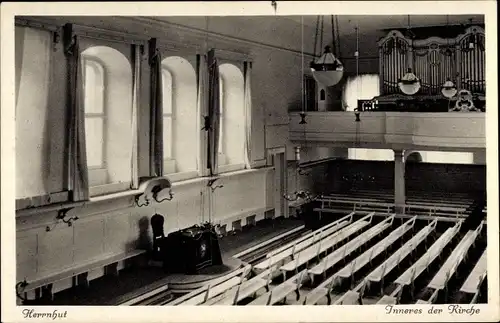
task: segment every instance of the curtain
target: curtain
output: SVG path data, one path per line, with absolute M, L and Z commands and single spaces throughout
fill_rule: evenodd
M 252 106 L 251 80 L 252 68 L 252 62 L 244 62 L 244 83 L 245 81 L 244 90 L 244 102 L 245 124 L 245 163 L 247 168 L 251 168 L 251 140 L 252 126 L 251 122 Z
M 197 55 L 198 73 L 198 84 L 197 88 L 198 92 L 197 97 L 197 116 L 201 117 L 207 114 L 208 108 L 208 99 L 206 89 L 207 91 L 208 68 L 206 55 Z M 205 159 L 204 152 L 202 152 L 200 143 L 203 141 L 198 140 L 198 149 L 197 149 L 199 156 L 198 160 L 201 161 Z M 203 120 L 200 119 L 201 126 L 196 127 L 199 129 L 204 126 Z M 204 171 L 204 167 L 199 167 L 203 175 L 205 175 Z
M 88 200 L 89 196 L 88 185 L 88 176 L 86 150 L 85 135 L 85 123 L 83 93 L 83 79 L 82 66 L 80 56 L 79 40 L 77 36 L 72 34 L 72 26 L 68 24 L 64 27 L 65 50 L 68 66 L 68 98 L 67 110 L 68 120 L 68 179 L 68 187 L 70 191 L 70 199 L 73 201 L 79 201 Z
M 50 121 L 49 88 L 51 65 L 51 57 L 52 49 L 51 32 L 31 28 L 15 27 L 15 71 L 16 85 L 15 111 L 16 171 L 16 199 L 35 197 L 49 194 L 52 190 L 63 191 L 62 184 L 58 189 L 49 187 L 48 181 L 50 166 L 50 137 L 46 135 L 50 130 Z M 56 176 L 61 180 L 61 176 Z
M 141 77 L 140 79 L 141 67 L 141 60 L 140 45 L 134 45 L 133 49 L 134 59 L 133 87 L 132 115 L 131 125 L 132 129 L 132 142 L 131 165 L 131 189 L 137 189 L 139 185 L 138 180 L 138 140 L 137 133 L 138 135 L 137 117 L 138 107 L 140 98 L 139 97 L 140 87 Z
M 209 122 L 210 126 L 209 130 L 208 159 L 208 167 L 212 176 L 218 174 L 218 159 L 217 161 L 218 153 L 219 136 L 220 120 L 220 104 L 219 81 L 219 70 L 217 60 L 215 56 L 215 50 L 213 49 L 208 52 L 207 60 L 208 64 L 209 80 L 208 84 L 209 88 L 209 100 L 208 104 L 209 114 Z
M 163 95 L 162 74 L 161 61 L 162 61 L 160 52 L 156 47 L 156 39 L 150 39 L 149 53 L 151 70 L 151 84 L 150 108 L 151 113 L 150 120 L 150 176 L 157 177 L 163 175 Z

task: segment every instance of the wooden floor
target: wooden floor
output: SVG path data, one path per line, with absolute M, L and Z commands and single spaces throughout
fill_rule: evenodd
M 370 210 L 371 203 L 387 203 L 373 200 L 390 198 L 383 192 L 367 192 L 354 197 L 330 196 L 320 198 L 333 204 L 333 209 L 325 210 L 325 205 L 316 205 L 316 215 L 321 212 L 324 223 L 308 235 L 281 246 L 267 253 L 266 257 L 252 264 L 253 274 L 248 277 L 241 277 L 241 283 L 212 298 L 201 289 L 198 293 L 208 295 L 202 305 L 323 305 L 410 304 L 481 303 L 487 300 L 485 259 L 486 241 L 486 227 L 482 204 L 461 196 L 449 199 L 437 197 L 433 202 L 438 206 L 426 204 L 427 196 L 413 197 L 407 200 L 406 204 L 423 206 L 408 214 L 396 214 L 382 207 Z M 355 203 L 359 204 L 357 210 L 350 209 Z M 456 212 L 457 208 L 462 211 L 459 217 Z M 365 195 L 370 195 L 367 201 Z
M 315 208 L 314 221 L 308 218 L 308 232 L 302 220 L 291 218 L 260 221 L 254 226 L 221 238 L 220 245 L 224 259 L 236 258 L 242 261 L 242 268 L 184 295 L 174 294 L 164 287 L 169 278 L 161 269 L 148 267 L 133 268 L 121 271 L 119 277 L 107 277 L 91 281 L 90 287 L 83 290 L 69 290 L 55 295 L 53 304 L 58 305 L 262 305 L 306 305 L 452 303 L 480 303 L 486 301 L 486 229 L 484 205 L 464 196 L 450 198 L 419 196 L 409 197 L 406 202 L 408 214 L 396 214 L 389 194 L 385 192 L 358 192 L 349 196 L 337 194 L 322 197 Z M 147 302 L 133 303 L 137 296 L 156 289 L 160 291 Z

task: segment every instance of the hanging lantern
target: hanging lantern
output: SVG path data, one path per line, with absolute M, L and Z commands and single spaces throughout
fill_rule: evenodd
M 454 83 L 448 78 L 442 87 L 441 92 L 446 98 L 451 98 L 455 96 L 457 92 L 457 89 Z
M 343 76 L 343 72 L 344 72 L 342 63 L 334 56 L 331 50 L 330 46 L 326 46 L 323 55 L 312 62 L 310 66 L 314 79 L 319 83 L 327 87 L 337 85 L 335 84 L 339 83 Z
M 404 94 L 409 95 L 413 95 L 417 93 L 420 89 L 421 86 L 420 81 L 417 77 L 412 71 L 409 67 L 407 72 L 403 77 L 403 78 L 399 80 L 398 85 L 400 89 Z

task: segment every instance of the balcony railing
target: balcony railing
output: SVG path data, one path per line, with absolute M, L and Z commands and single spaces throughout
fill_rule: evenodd
M 438 113 L 388 112 L 359 112 L 359 121 L 356 121 L 355 112 L 307 112 L 304 119 L 306 123 L 301 124 L 302 118 L 300 113 L 289 113 L 290 123 L 289 122 L 290 141 L 299 143 L 307 141 L 311 143 L 315 142 L 322 146 L 354 148 L 411 149 L 409 148 L 428 150 L 444 149 L 460 151 L 470 148 L 486 148 L 486 134 L 485 113 L 478 112 L 474 113 L 458 113 L 450 112 Z

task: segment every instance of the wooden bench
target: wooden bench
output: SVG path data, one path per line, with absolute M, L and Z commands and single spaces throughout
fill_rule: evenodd
M 257 293 L 260 289 L 265 288 L 269 291 L 269 286 L 270 280 L 262 277 L 255 277 L 240 284 L 233 288 L 228 292 L 220 299 L 216 301 L 211 303 L 210 305 L 236 305 L 240 301 Z M 268 278 L 272 277 L 269 274 Z
M 269 239 L 265 241 L 247 249 L 239 253 L 232 256 L 234 258 L 240 258 L 250 253 L 260 249 L 275 242 L 287 237 L 300 231 L 304 229 L 306 227 L 303 225 L 301 225 L 297 227 L 284 233 L 277 236 Z
M 392 296 L 385 295 L 375 304 L 378 305 L 396 305 L 397 303 L 397 298 Z
M 420 197 L 406 197 L 406 204 L 427 205 L 433 206 L 454 207 L 467 207 L 474 201 L 469 199 L 463 199 L 453 200 L 436 198 Z M 383 195 L 385 194 L 368 196 L 336 193 L 322 196 L 322 199 L 335 201 L 336 200 L 355 200 L 368 202 L 383 203 L 392 203 L 394 200 L 394 195 Z
M 427 251 L 424 255 L 401 275 L 396 279 L 395 283 L 399 285 L 406 286 L 412 284 L 417 277 L 427 268 L 442 251 L 446 246 L 453 238 L 459 230 L 461 223 L 460 221 L 453 227 L 446 230 L 435 242 Z
M 259 271 L 267 269 L 274 265 L 283 261 L 289 257 L 296 258 L 296 254 L 309 247 L 313 244 L 323 240 L 347 225 L 352 221 L 354 213 L 352 213 L 344 217 L 297 240 L 268 254 L 266 257 L 267 259 L 254 266 L 254 271 Z
M 333 204 L 346 204 L 352 207 L 354 212 L 360 209 L 373 208 L 378 208 L 382 211 L 386 211 L 387 213 L 391 213 L 394 207 L 394 203 L 387 203 L 371 201 L 362 199 L 350 198 L 332 198 L 324 197 L 316 200 L 322 203 L 320 208 L 325 208 L 325 202 L 329 207 Z
M 118 271 L 117 267 L 119 262 L 140 256 L 147 252 L 144 250 L 134 250 L 115 255 L 92 260 L 92 261 L 76 266 L 63 269 L 57 272 L 35 280 L 26 282 L 27 284 L 22 291 L 26 296 L 29 291 L 34 291 L 38 298 L 42 293 L 49 299 L 53 299 L 52 284 L 59 281 L 73 277 L 74 283 L 79 285 L 88 286 L 89 282 L 87 276 L 90 271 L 105 267 L 105 274 L 117 275 Z
M 453 205 L 457 204 L 466 205 L 470 205 L 473 201 L 469 195 L 459 195 L 455 194 L 447 196 L 443 195 L 435 194 L 421 194 L 423 193 L 413 194 L 411 192 L 406 194 L 406 200 L 409 205 L 412 202 L 444 203 Z M 353 192 L 341 194 L 335 194 L 335 195 L 361 198 L 369 198 L 389 200 L 394 200 L 394 192 L 390 192 L 362 191 L 356 191 L 358 192 Z
M 426 304 L 426 305 L 431 303 L 428 301 L 423 300 L 419 300 L 414 304 L 419 304 L 423 305 Z
M 349 264 L 336 273 L 336 276 L 344 278 L 348 278 L 353 276 L 357 271 L 361 269 L 374 258 L 380 254 L 401 237 L 409 230 L 414 227 L 416 221 L 416 217 L 415 217 L 404 223 L 399 227 L 382 240 L 359 256 Z
M 473 294 L 477 293 L 479 289 L 482 282 L 487 274 L 487 254 L 486 250 L 484 250 L 479 260 L 476 264 L 464 283 L 461 288 L 460 291 L 464 293 Z
M 213 297 L 217 296 L 223 293 L 229 289 L 237 285 L 243 281 L 251 271 L 251 265 L 247 265 L 222 277 L 216 279 L 212 281 L 205 286 L 199 288 L 181 297 L 176 299 L 171 302 L 167 303 L 167 305 L 198 305 L 203 303 L 209 299 Z
M 406 203 L 410 205 L 419 205 L 431 207 L 433 206 L 438 207 L 442 207 L 447 208 L 445 207 L 458 208 L 468 208 L 472 202 L 468 203 L 462 202 L 458 203 L 450 202 L 437 202 L 426 200 L 427 201 L 422 201 L 418 200 L 408 199 Z
M 273 288 L 269 291 L 263 294 L 247 305 L 273 305 L 281 301 L 286 300 L 286 297 L 293 292 L 296 292 L 298 300 L 300 296 L 300 287 L 307 281 L 307 277 L 306 270 L 303 271 L 295 275 L 286 281 L 277 286 Z
M 433 278 L 428 285 L 429 288 L 440 290 L 445 289 L 446 285 L 449 280 L 454 274 L 456 270 L 465 257 L 469 249 L 472 245 L 476 239 L 479 233 L 482 228 L 482 223 L 476 230 L 469 230 L 458 244 L 437 273 Z
M 405 213 L 414 210 L 424 211 L 428 212 L 429 215 L 433 215 L 440 214 L 451 213 L 455 214 L 458 217 L 463 216 L 464 214 L 467 210 L 467 208 L 463 207 L 464 208 L 454 207 L 437 206 L 430 204 L 432 205 L 425 205 L 407 204 L 405 207 Z
M 436 219 L 429 224 L 425 227 L 421 229 L 418 233 L 409 240 L 393 254 L 367 276 L 368 281 L 373 282 L 383 282 L 384 277 L 388 274 L 409 254 L 422 242 L 426 239 L 429 234 L 435 230 L 437 223 Z
M 373 218 L 373 214 L 366 216 L 352 224 L 334 233 L 327 238 L 319 241 L 306 249 L 300 252 L 295 256 L 295 260 L 289 262 L 281 267 L 279 269 L 285 272 L 294 271 L 300 266 L 309 262 L 310 260 L 320 256 L 320 255 L 336 245 L 362 229 L 370 224 Z
M 345 293 L 338 299 L 337 299 L 333 305 L 359 305 L 360 303 L 360 296 L 359 292 L 354 291 L 350 290 Z
M 348 255 L 366 243 L 374 237 L 382 232 L 387 228 L 391 226 L 394 220 L 395 215 L 391 215 L 393 216 L 387 218 L 354 239 L 347 243 L 342 247 L 338 249 L 320 261 L 320 263 L 315 266 L 308 271 L 311 276 L 311 280 L 314 275 L 320 275 L 325 273 L 328 269 L 332 267 L 343 259 Z
M 322 203 L 320 208 L 314 210 L 319 212 L 326 211 L 325 204 L 329 208 L 333 205 L 344 205 L 346 204 L 352 207 L 354 211 L 368 210 L 391 213 L 396 205 L 393 203 L 385 203 L 362 199 L 350 198 L 335 198 L 323 197 L 317 200 Z M 467 211 L 467 207 L 463 207 L 445 206 L 449 204 L 441 206 L 430 203 L 422 204 L 412 204 L 408 201 L 407 204 L 399 206 L 404 208 L 404 213 L 415 211 L 427 213 L 431 216 L 438 215 L 446 216 L 453 215 L 458 218 L 465 217 L 465 212 Z

